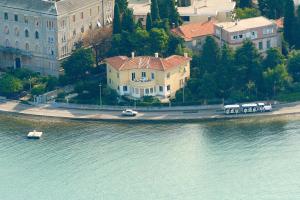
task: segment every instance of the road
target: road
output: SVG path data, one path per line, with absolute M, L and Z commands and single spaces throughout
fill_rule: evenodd
M 250 117 L 287 115 L 296 114 L 300 114 L 300 102 L 289 104 L 284 104 L 276 106 L 273 112 L 264 113 L 231 115 L 225 115 L 220 111 L 214 109 L 200 110 L 191 111 L 193 110 L 181 111 L 166 111 L 144 112 L 139 112 L 136 117 L 127 117 L 121 116 L 121 111 L 96 110 L 78 109 L 64 108 L 60 108 L 54 107 L 50 105 L 36 106 L 22 104 L 16 101 L 2 101 L 0 104 L 0 112 L 9 113 L 28 115 L 71 119 L 92 120 L 122 121 L 181 121 L 185 122 L 192 121 L 209 120 L 224 119 L 241 118 Z

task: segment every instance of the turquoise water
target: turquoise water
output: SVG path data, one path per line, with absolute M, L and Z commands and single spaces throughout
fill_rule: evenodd
M 0 116 L 0 200 L 95 200 L 194 200 L 198 199 L 215 200 L 300 200 L 300 119 L 274 119 L 266 121 L 248 120 L 211 123 L 175 124 L 115 124 L 95 122 L 80 122 L 25 120 Z M 41 140 L 26 140 L 26 133 L 34 128 L 45 132 Z

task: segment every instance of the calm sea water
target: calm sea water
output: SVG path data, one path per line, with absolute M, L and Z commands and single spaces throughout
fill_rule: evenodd
M 300 199 L 300 120 L 294 118 L 274 119 L 265 121 L 257 120 L 247 120 L 210 123 L 176 124 L 113 124 L 109 123 L 25 120 L 0 116 L 0 200 L 7 200 L 137 200 L 278 200 L 295 200 Z M 25 137 L 27 132 L 36 129 L 45 132 L 41 140 L 29 140 Z

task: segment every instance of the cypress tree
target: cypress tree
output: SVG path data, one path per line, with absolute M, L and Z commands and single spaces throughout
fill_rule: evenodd
M 150 14 L 151 13 L 147 13 L 146 26 L 146 30 L 149 31 L 152 29 L 152 18 Z
M 135 28 L 135 23 L 133 17 L 133 11 L 131 9 L 127 9 L 124 13 L 123 15 L 122 26 L 122 30 L 124 30 L 130 32 L 134 32 Z
M 113 28 L 113 34 L 117 34 L 121 32 L 121 21 L 119 8 L 118 4 L 115 4 L 114 9 L 114 13 Z
M 177 8 L 175 6 L 175 1 L 173 0 L 169 0 L 168 3 L 169 1 L 168 5 L 169 13 L 168 11 L 169 15 L 169 18 L 171 26 L 172 26 L 174 22 L 174 24 L 176 27 L 179 26 L 180 18 Z
M 291 46 L 295 44 L 295 34 L 294 36 L 295 30 L 295 20 L 296 22 L 295 11 L 294 13 L 295 9 L 294 2 L 293 0 L 286 0 L 284 16 L 284 37 L 285 39 Z
M 116 5 L 117 3 L 120 11 L 120 14 L 123 14 L 126 10 L 128 7 L 128 1 L 126 0 L 116 0 Z
M 151 0 L 151 15 L 153 22 L 160 20 L 159 11 L 157 0 Z
M 239 0 L 238 3 L 238 7 L 243 8 L 248 7 L 252 7 L 253 5 L 252 0 Z
M 297 13 L 296 24 L 294 32 L 295 36 L 296 37 L 298 36 L 299 38 L 300 34 L 300 4 L 297 9 Z M 300 49 L 300 41 L 299 39 L 295 38 L 295 45 L 297 49 Z

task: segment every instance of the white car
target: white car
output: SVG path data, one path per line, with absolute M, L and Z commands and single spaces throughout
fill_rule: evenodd
M 138 112 L 130 109 L 126 109 L 122 111 L 122 115 L 125 116 L 135 116 L 139 113 Z

